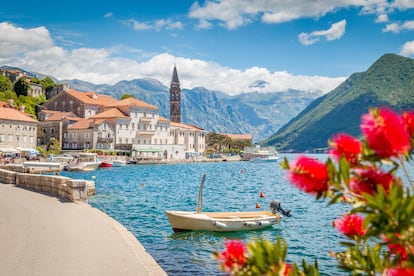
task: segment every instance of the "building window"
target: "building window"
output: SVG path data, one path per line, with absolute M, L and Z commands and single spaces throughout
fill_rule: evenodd
M 68 138 L 68 133 L 65 132 L 64 134 L 64 138 Z
M 51 132 L 53 135 L 54 131 L 54 128 L 51 128 Z
M 45 128 L 43 128 L 42 131 L 43 133 L 47 133 L 47 129 Z
M 84 138 L 89 138 L 89 133 L 84 133 Z

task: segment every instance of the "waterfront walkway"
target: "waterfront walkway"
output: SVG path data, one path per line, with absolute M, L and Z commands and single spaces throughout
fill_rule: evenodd
M 66 202 L 54 197 L 26 190 L 7 184 L 0 184 L 0 275 L 59 275 L 63 276 L 70 275 L 139 275 L 167 275 L 146 251 L 133 235 L 120 224 L 105 214 L 85 203 Z

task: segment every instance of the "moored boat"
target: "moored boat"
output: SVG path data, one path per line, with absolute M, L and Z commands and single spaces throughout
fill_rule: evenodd
M 113 165 L 112 161 L 101 161 L 99 165 L 100 168 L 109 168 L 113 166 Z
M 69 164 L 65 166 L 65 170 L 70 171 L 91 171 L 96 170 L 99 166 L 100 163 L 97 158 L 96 154 L 92 153 L 82 153 L 78 155 L 80 156 L 75 157 L 73 161 Z
M 187 231 L 211 231 L 220 232 L 241 231 L 263 229 L 279 223 L 283 216 L 290 216 L 290 210 L 283 210 L 278 201 L 272 201 L 270 205 L 271 211 L 246 211 L 242 212 L 238 211 L 234 212 L 202 212 L 202 191 L 205 179 L 205 175 L 204 174 L 200 186 L 197 207 L 197 211 L 181 211 L 165 210 L 167 217 L 174 232 Z
M 112 166 L 115 167 L 119 167 L 124 166 L 128 163 L 124 160 L 120 160 L 118 159 L 116 160 L 112 160 Z

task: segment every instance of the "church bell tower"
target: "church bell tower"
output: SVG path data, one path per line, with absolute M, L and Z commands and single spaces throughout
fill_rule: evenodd
M 170 85 L 170 119 L 171 122 L 181 123 L 181 90 L 177 72 L 176 66 L 174 65 L 171 84 Z

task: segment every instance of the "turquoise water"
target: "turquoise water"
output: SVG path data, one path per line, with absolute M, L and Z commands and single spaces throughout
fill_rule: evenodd
M 330 250 L 339 251 L 340 237 L 331 222 L 345 211 L 344 206 L 338 205 L 327 207 L 326 201 L 317 201 L 312 197 L 297 190 L 286 181 L 286 172 L 279 167 L 279 163 L 221 162 L 219 163 L 202 163 L 159 165 L 128 165 L 124 167 L 102 168 L 90 173 L 63 172 L 62 174 L 73 178 L 94 179 L 97 192 L 88 202 L 93 206 L 105 212 L 121 223 L 132 232 L 161 267 L 170 275 L 221 275 L 216 261 L 211 258 L 212 251 L 222 251 L 224 247 L 224 240 L 233 238 L 248 241 L 260 237 L 274 241 L 278 235 L 288 241 L 288 260 L 299 262 L 303 259 L 312 263 L 316 258 L 322 275 L 338 274 L 336 260 L 328 255 Z M 230 233 L 188 232 L 175 234 L 171 229 L 164 210 L 196 211 L 198 189 L 203 174 L 207 174 L 203 192 L 203 211 L 254 211 L 258 201 L 262 210 L 268 210 L 271 200 L 276 199 L 282 202 L 283 208 L 292 210 L 292 217 L 284 218 L 281 223 L 265 230 Z M 264 198 L 259 197 L 260 192 L 266 193 Z M 294 155 L 286 155 L 290 160 Z M 324 159 L 323 155 L 318 157 Z

